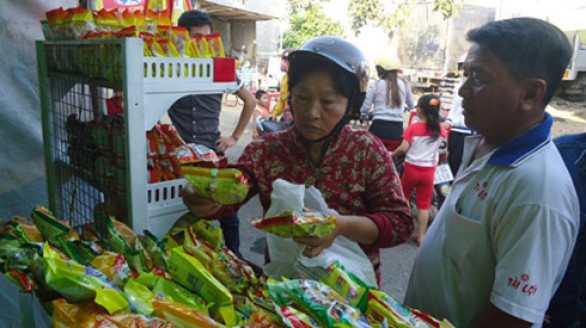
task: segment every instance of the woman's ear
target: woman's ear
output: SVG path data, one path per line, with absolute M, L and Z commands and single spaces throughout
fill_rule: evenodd
M 542 79 L 533 78 L 531 79 L 527 79 L 521 83 L 524 91 L 522 95 L 522 108 L 525 110 L 531 110 L 537 107 L 540 107 L 544 105 L 543 102 L 545 95 L 547 91 L 547 82 Z

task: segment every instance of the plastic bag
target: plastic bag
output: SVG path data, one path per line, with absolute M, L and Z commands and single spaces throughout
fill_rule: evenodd
M 373 266 L 364 252 L 356 242 L 340 236 L 335 239 L 331 247 L 327 248 L 319 255 L 313 258 L 307 258 L 302 255 L 304 247 L 290 239 L 281 238 L 271 234 L 267 234 L 268 249 L 271 260 L 264 268 L 264 272 L 271 278 L 278 279 L 284 277 L 292 279 L 300 278 L 295 269 L 294 264 L 296 260 L 309 267 L 316 266 L 326 268 L 337 261 L 368 286 L 377 286 Z M 273 191 L 271 195 L 271 204 L 265 216 L 273 216 L 285 210 L 301 210 L 306 207 L 327 214 L 337 214 L 334 210 L 329 209 L 320 191 L 313 186 L 306 188 L 302 185 L 293 184 L 281 179 L 277 179 L 272 183 Z

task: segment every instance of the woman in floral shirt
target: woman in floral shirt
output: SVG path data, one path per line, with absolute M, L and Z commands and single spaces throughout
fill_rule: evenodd
M 365 84 L 366 74 L 363 55 L 355 46 L 338 37 L 318 37 L 309 41 L 290 55 L 289 82 L 295 125 L 286 131 L 268 134 L 248 145 L 235 165 L 245 172 L 251 183 L 251 189 L 245 202 L 258 193 L 264 210 L 269 208 L 273 181 L 280 178 L 296 184 L 313 185 L 321 191 L 328 206 L 339 213 L 336 229 L 330 235 L 320 238 L 297 238 L 297 242 L 306 245 L 305 255 L 311 257 L 316 256 L 330 246 L 337 236 L 342 235 L 359 243 L 371 260 L 380 284 L 379 259 L 379 248 L 396 246 L 408 240 L 413 230 L 414 225 L 393 161 L 382 143 L 367 131 L 352 130 L 347 124 L 352 109 L 359 108 L 364 97 L 361 86 Z M 188 186 L 184 193 L 184 202 L 194 215 L 213 219 L 238 210 L 238 206 L 222 206 L 210 200 L 196 196 Z

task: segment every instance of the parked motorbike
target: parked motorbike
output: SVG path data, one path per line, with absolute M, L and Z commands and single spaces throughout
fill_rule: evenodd
M 259 116 L 255 123 L 260 136 L 269 133 L 285 130 L 291 125 L 286 122 L 279 121 L 269 117 L 265 117 Z

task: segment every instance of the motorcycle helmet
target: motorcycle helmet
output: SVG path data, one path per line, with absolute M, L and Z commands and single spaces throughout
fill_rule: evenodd
M 401 66 L 399 59 L 394 56 L 386 55 L 387 54 L 382 54 L 377 57 L 375 61 L 375 66 L 378 68 L 379 67 L 384 70 L 387 71 L 399 70 Z
M 341 131 L 344 125 L 348 123 L 353 112 L 359 110 L 365 98 L 365 93 L 368 81 L 368 70 L 366 58 L 360 50 L 353 44 L 339 37 L 333 36 L 320 36 L 309 40 L 305 43 L 297 50 L 289 54 L 289 59 L 291 67 L 296 66 L 296 62 L 312 56 L 328 60 L 343 70 L 349 73 L 349 76 L 355 78 L 357 87 L 353 95 L 348 96 L 349 101 L 346 113 L 342 119 L 336 126 L 329 135 L 319 140 L 313 140 L 316 142 L 337 134 Z
M 294 48 L 285 48 L 281 54 L 281 59 L 283 59 L 288 60 L 291 53 L 297 49 Z

